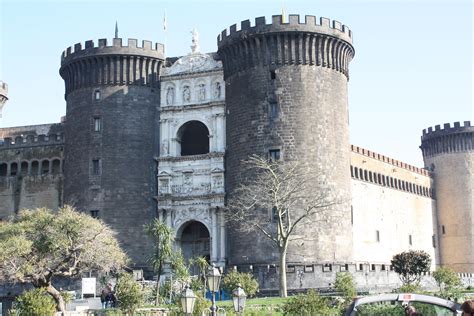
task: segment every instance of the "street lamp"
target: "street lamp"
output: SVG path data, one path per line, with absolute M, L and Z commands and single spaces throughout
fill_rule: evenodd
M 246 300 L 246 296 L 247 296 L 244 290 L 242 289 L 240 284 L 239 283 L 237 289 L 234 290 L 232 294 L 233 298 L 234 311 L 239 314 L 243 313 L 245 306 Z
M 182 291 L 181 296 L 181 302 L 182 308 L 186 316 L 187 315 L 192 315 L 194 309 L 194 305 L 196 298 L 194 292 L 190 289 L 188 285 L 186 285 L 185 289 Z
M 213 264 L 209 268 L 209 270 L 207 276 L 208 287 L 212 294 L 212 299 L 211 314 L 212 316 L 216 316 L 217 308 L 215 302 L 215 293 L 219 291 L 219 287 L 221 276 L 221 274 L 218 268 Z

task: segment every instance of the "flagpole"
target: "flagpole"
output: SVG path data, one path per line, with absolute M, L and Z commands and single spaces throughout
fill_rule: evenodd
M 163 24 L 164 36 L 164 57 L 166 60 L 167 43 L 167 18 L 166 9 L 164 12 Z
M 285 9 L 284 0 L 282 0 L 281 5 L 282 3 L 282 11 L 281 9 L 282 13 L 281 11 L 282 19 L 282 23 L 286 23 L 286 14 Z

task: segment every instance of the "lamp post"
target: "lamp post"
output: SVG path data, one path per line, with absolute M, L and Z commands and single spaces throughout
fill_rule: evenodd
M 211 316 L 216 316 L 217 314 L 217 308 L 215 302 L 215 293 L 219 291 L 219 287 L 221 276 L 221 274 L 218 268 L 213 264 L 211 265 L 208 271 L 207 277 L 208 287 L 212 294 Z
M 194 305 L 196 298 L 194 292 L 190 289 L 188 285 L 186 285 L 185 289 L 182 291 L 181 296 L 181 303 L 183 311 L 186 315 L 192 315 L 194 309 Z
M 240 284 L 239 283 L 237 289 L 234 290 L 232 294 L 233 298 L 234 311 L 239 314 L 242 314 L 244 310 L 246 301 L 246 296 L 247 296 L 244 290 L 242 289 Z

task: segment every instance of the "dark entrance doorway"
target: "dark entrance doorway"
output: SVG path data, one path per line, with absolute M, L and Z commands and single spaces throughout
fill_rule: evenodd
M 205 124 L 201 122 L 197 121 L 190 121 L 181 126 L 178 132 L 178 139 L 180 143 L 181 147 L 181 156 L 197 155 L 209 153 L 209 131 Z
M 181 248 L 183 255 L 184 259 L 188 261 L 193 258 L 200 257 L 205 257 L 208 262 L 210 262 L 210 234 L 208 230 L 205 225 L 197 221 L 191 221 L 184 225 L 181 235 Z M 193 276 L 199 273 L 198 267 L 194 265 L 190 267 L 190 272 Z

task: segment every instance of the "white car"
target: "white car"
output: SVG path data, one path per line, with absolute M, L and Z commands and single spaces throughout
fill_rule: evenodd
M 462 315 L 460 309 L 461 305 L 455 302 L 434 296 L 418 294 L 404 293 L 392 293 L 388 294 L 383 294 L 363 297 L 355 299 L 346 311 L 344 316 L 348 316 L 365 315 L 359 312 L 363 309 L 362 305 L 371 304 L 387 304 L 406 306 L 416 304 L 432 306 L 432 310 L 436 313 L 436 316 L 453 316 Z M 426 315 L 423 312 L 422 315 Z

